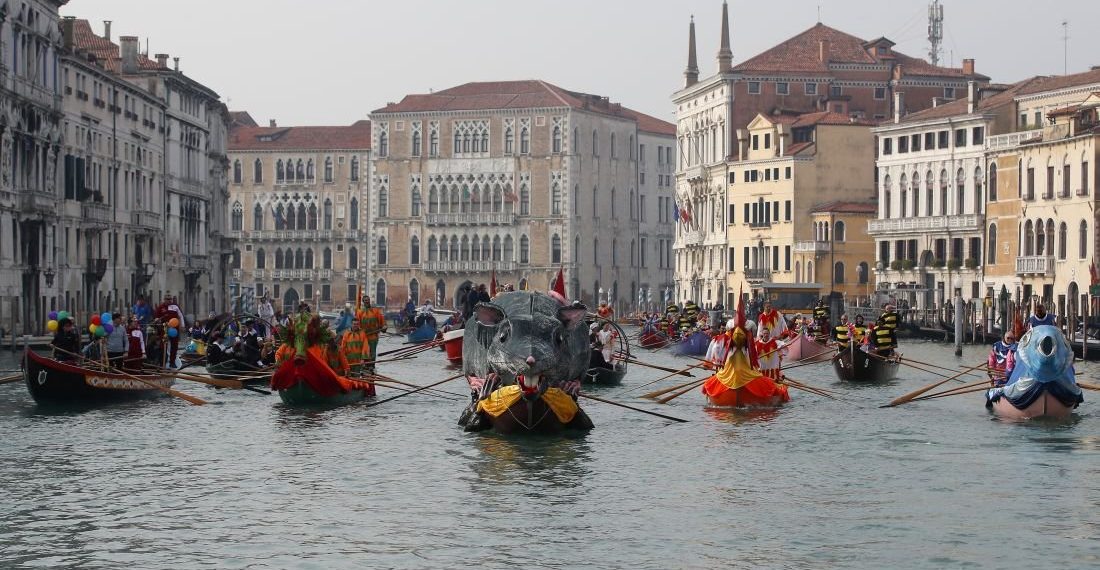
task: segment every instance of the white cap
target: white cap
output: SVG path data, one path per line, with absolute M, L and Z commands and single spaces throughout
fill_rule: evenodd
M 726 328 L 732 330 L 736 325 L 736 320 L 731 318 L 726 323 Z

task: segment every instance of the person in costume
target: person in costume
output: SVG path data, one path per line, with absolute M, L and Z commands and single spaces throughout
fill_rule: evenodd
M 365 334 L 368 342 L 369 352 L 364 355 L 366 360 L 374 360 L 377 350 L 377 346 L 379 337 L 379 333 L 385 331 L 385 316 L 379 308 L 372 306 L 370 296 L 363 296 L 361 305 L 356 314 L 356 319 L 359 323 L 360 328 Z M 429 306 L 431 305 L 426 301 Z
M 340 342 L 340 350 L 345 356 L 350 367 L 356 371 L 361 371 L 364 365 L 363 363 L 371 360 L 369 339 L 358 320 L 354 320 L 351 325 L 351 329 L 344 334 Z M 373 370 L 373 362 L 371 362 L 369 367 Z
M 614 342 L 618 335 L 610 323 L 605 323 L 602 329 L 596 335 L 597 341 L 604 359 L 609 365 L 614 366 L 614 352 L 615 344 Z
M 759 315 L 757 321 L 761 335 L 764 330 L 768 330 L 771 336 L 777 338 L 784 336 L 787 330 L 787 325 L 786 320 L 782 314 L 772 306 L 771 301 L 765 301 L 763 305 L 763 310 Z
M 80 336 L 76 333 L 74 324 L 72 318 L 66 318 L 59 321 L 59 326 L 50 344 L 60 350 L 54 351 L 54 358 L 59 361 L 68 361 L 76 359 L 81 350 L 80 344 Z
M 725 360 L 730 348 L 731 334 L 737 322 L 733 319 L 729 319 L 725 325 L 725 330 L 715 335 L 709 344 L 704 359 L 708 364 L 708 369 L 717 369 L 721 367 Z
M 813 311 L 813 318 L 815 322 L 817 331 L 822 335 L 826 334 L 830 327 L 830 309 L 824 298 L 820 298 L 817 304 Z
M 598 316 L 603 319 L 607 320 L 611 319 L 614 311 L 608 304 L 606 301 L 601 301 L 596 311 Z
M 761 373 L 778 380 L 780 371 L 782 350 L 779 345 L 776 338 L 773 338 L 769 329 L 765 326 L 761 326 L 759 336 L 755 347 L 760 367 Z
M 126 328 L 127 349 L 126 356 L 123 362 L 123 369 L 130 371 L 140 371 L 146 358 L 146 349 L 142 323 L 136 314 L 130 318 L 129 324 Z
M 900 319 L 898 314 L 895 310 L 894 304 L 886 304 L 882 313 L 876 323 L 876 328 L 887 328 L 894 331 L 898 326 Z
M 1015 366 L 1015 354 L 1018 347 L 1014 332 L 1010 330 L 1005 333 L 1004 337 L 993 344 L 987 362 L 991 380 L 995 387 L 1004 385 Z
M 1025 323 L 1025 330 L 1030 330 L 1034 327 L 1044 325 L 1057 326 L 1057 319 L 1055 315 L 1048 313 L 1044 304 L 1042 303 L 1036 303 L 1033 314 L 1029 317 Z
M 743 300 L 738 305 L 736 321 L 730 337 L 730 349 L 722 368 L 704 382 L 701 390 L 712 406 L 774 406 L 790 400 L 786 386 L 777 383 L 771 378 L 761 373 L 751 332 L 747 328 Z

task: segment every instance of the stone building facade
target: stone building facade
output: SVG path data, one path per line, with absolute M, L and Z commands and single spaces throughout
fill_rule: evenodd
M 519 288 L 547 289 L 562 267 L 569 295 L 592 305 L 606 299 L 622 310 L 633 308 L 639 297 L 647 299 L 668 282 L 668 272 L 659 266 L 662 223 L 657 209 L 670 190 L 653 184 L 657 173 L 665 181 L 672 156 L 672 125 L 613 103 L 605 97 L 566 90 L 542 81 L 509 81 L 467 84 L 433 93 L 410 95 L 371 113 L 374 172 L 371 193 L 371 250 L 373 296 L 391 306 L 429 298 L 439 305 L 452 308 L 471 286 L 496 280 Z M 640 191 L 639 150 L 646 144 L 646 183 Z M 644 243 L 650 251 L 639 251 L 642 227 L 651 232 Z M 664 161 L 650 163 L 663 148 Z M 639 212 L 643 194 L 649 213 Z
M 357 290 L 367 279 L 366 217 L 371 171 L 371 124 L 363 119 L 348 126 L 277 126 L 273 120 L 268 127 L 258 127 L 250 119 L 233 127 L 229 137 L 229 188 L 231 194 L 226 214 L 229 219 L 229 234 L 233 240 L 230 288 L 238 293 L 252 292 L 255 297 L 268 295 L 277 309 L 295 310 L 300 300 L 324 310 L 336 310 L 356 301 Z

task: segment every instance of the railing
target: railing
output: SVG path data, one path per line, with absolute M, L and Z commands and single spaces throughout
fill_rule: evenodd
M 832 249 L 832 242 L 824 241 L 797 241 L 794 246 L 794 252 L 813 253 L 829 253 Z
M 232 278 L 236 280 L 240 280 L 242 276 L 242 269 L 236 268 L 231 270 L 231 274 Z
M 25 190 L 27 191 L 19 192 L 21 209 L 25 212 L 47 212 L 56 213 L 56 197 L 50 193 Z
M 505 212 L 452 213 L 431 213 L 425 214 L 425 222 L 429 225 L 510 225 L 514 223 L 515 217 L 515 213 L 510 211 Z
M 1024 141 L 1040 137 L 1043 133 L 1043 129 L 1034 129 L 1036 130 L 1023 131 L 985 137 L 985 150 L 992 150 L 1013 147 Z
M 683 172 L 686 180 L 696 180 L 706 178 L 706 168 L 701 164 L 696 165 L 685 168 Z
M 261 280 L 265 278 L 266 270 L 262 268 L 257 268 L 252 270 L 252 276 L 254 279 Z
M 315 280 L 315 271 L 311 269 L 273 269 L 269 278 L 277 280 L 281 279 L 290 280 L 302 280 L 311 281 Z
M 133 210 L 131 213 L 131 224 L 140 228 L 157 231 L 161 229 L 161 216 L 159 213 L 145 210 Z
M 166 177 L 170 189 L 191 194 L 197 197 L 203 197 L 206 193 L 201 180 L 176 176 L 169 173 Z
M 704 242 L 704 237 L 701 231 L 697 230 L 687 230 L 679 238 L 680 243 L 686 246 L 700 245 Z
M 1037 275 L 1053 275 L 1054 271 L 1054 256 L 1025 256 L 1016 258 L 1016 275 L 1022 275 L 1028 274 Z
M 354 281 L 358 280 L 359 276 L 359 269 L 345 269 L 345 275 L 346 279 L 350 281 Z
M 457 261 L 448 261 L 428 261 L 424 263 L 424 270 L 428 272 L 489 272 L 493 270 L 500 272 L 505 272 L 514 270 L 516 265 L 514 261 L 473 261 L 469 260 Z
M 333 269 L 319 269 L 318 272 L 319 278 L 322 280 L 331 280 L 333 276 Z
M 771 270 L 766 268 L 746 268 L 744 271 L 746 280 L 751 281 L 764 281 L 770 279 L 771 275 Z
M 914 217 L 868 220 L 868 234 L 903 231 L 961 230 L 968 230 L 977 231 L 982 229 L 982 216 L 978 214 L 966 214 L 960 215 Z
M 297 230 L 259 230 L 245 233 L 244 236 L 254 240 L 277 241 L 307 240 L 314 241 L 330 241 L 334 239 L 342 239 L 359 240 L 359 230 Z
M 100 202 L 87 201 L 82 203 L 82 216 L 84 221 L 96 223 L 108 223 L 113 222 L 113 216 L 110 207 Z

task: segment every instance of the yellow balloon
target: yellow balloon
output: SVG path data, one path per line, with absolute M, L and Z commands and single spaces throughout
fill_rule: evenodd
M 90 332 L 94 334 L 96 329 L 97 325 L 93 324 L 90 324 L 88 328 L 89 332 Z
M 49 320 L 47 323 L 47 329 L 51 332 L 55 332 L 58 328 L 58 321 L 56 320 Z

